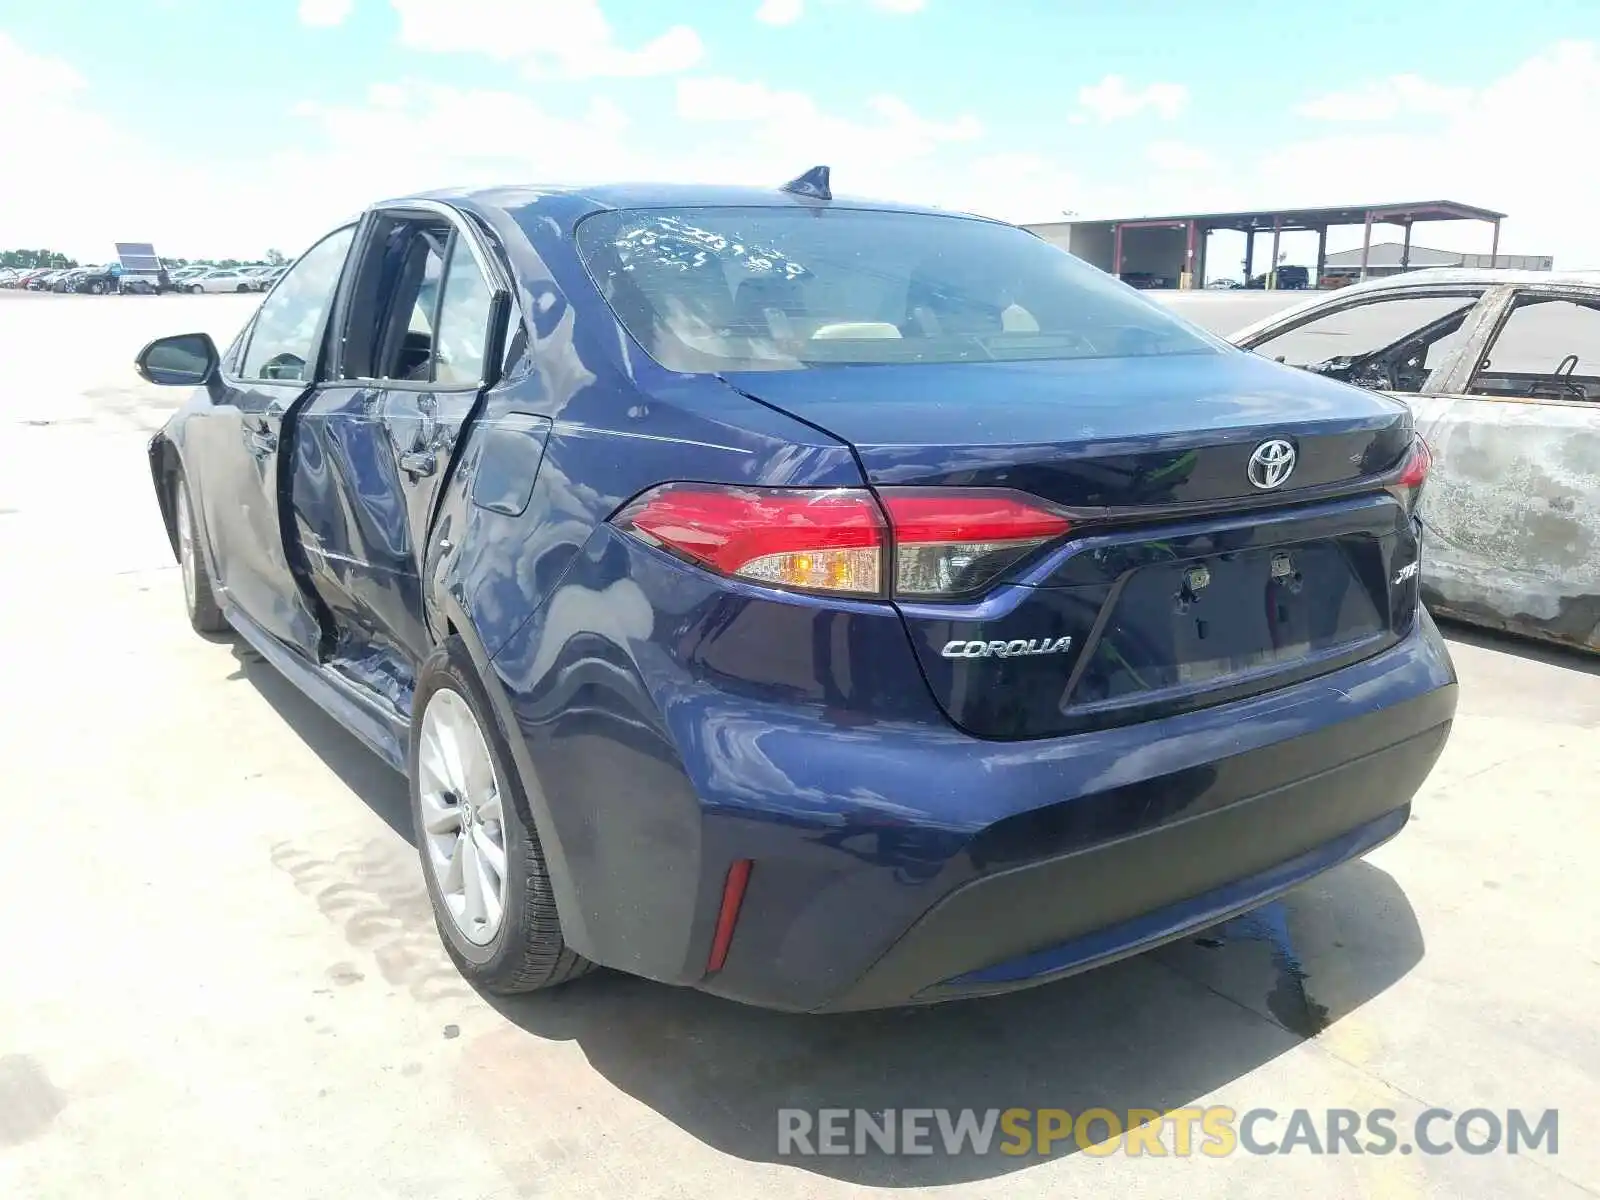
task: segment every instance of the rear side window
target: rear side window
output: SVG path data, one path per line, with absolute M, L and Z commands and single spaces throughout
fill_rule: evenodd
M 1085 262 L 1015 227 L 962 217 L 838 208 L 705 208 L 606 211 L 585 219 L 577 229 L 578 247 L 591 276 L 624 327 L 659 363 L 680 371 L 789 370 L 836 364 L 1068 359 L 1223 352 L 1220 343 Z

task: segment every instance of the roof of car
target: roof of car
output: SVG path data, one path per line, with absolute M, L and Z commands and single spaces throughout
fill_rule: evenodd
M 1270 313 L 1227 335 L 1228 339 L 1237 343 L 1286 320 L 1333 303 L 1341 303 L 1365 294 L 1403 292 L 1453 286 L 1488 287 L 1499 285 L 1558 287 L 1578 287 L 1600 290 L 1600 271 L 1553 272 L 1494 268 L 1435 268 L 1382 277 L 1332 290 L 1302 293 L 1306 298 L 1286 308 Z
M 1489 285 L 1506 284 L 1524 286 L 1535 285 L 1558 286 L 1565 284 L 1591 287 L 1600 286 L 1600 270 L 1559 272 L 1480 267 L 1432 268 L 1373 279 L 1338 290 L 1340 295 L 1345 295 L 1358 291 L 1386 290 L 1395 288 L 1428 287 L 1447 284 Z
M 767 187 L 639 182 L 586 185 L 516 185 L 477 189 L 449 189 L 426 192 L 398 199 L 427 199 L 456 204 L 463 203 L 512 211 L 533 207 L 565 211 L 573 220 L 590 212 L 611 209 L 702 207 L 812 207 L 826 202 L 830 207 L 964 217 L 970 214 L 894 201 L 839 195 L 823 203 L 784 191 L 779 186 Z

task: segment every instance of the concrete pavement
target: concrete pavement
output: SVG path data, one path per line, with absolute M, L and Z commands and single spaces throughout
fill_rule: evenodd
M 0 700 L 1 820 L 9 840 L 0 894 L 0 1197 L 292 1197 L 836 1197 L 889 1194 L 985 1197 L 1563 1197 L 1600 1196 L 1600 1018 L 1600 900 L 1588 877 L 1600 845 L 1600 670 L 1594 662 L 1457 631 L 1451 640 L 1463 687 L 1457 729 L 1401 838 L 1246 921 L 1070 981 L 1008 998 L 924 1010 L 818 1018 L 782 1016 L 603 972 L 551 994 L 491 1003 L 464 986 L 438 945 L 409 836 L 403 783 L 242 646 L 192 635 L 150 487 L 143 442 L 182 395 L 142 385 L 128 363 L 147 336 L 203 328 L 225 338 L 246 318 L 251 297 L 95 298 L 0 294 L 0 630 L 6 651 Z M 1427 1107 L 1561 1109 L 1560 1153 L 1422 1156 L 1052 1157 L 775 1159 L 777 1107 L 1172 1108 L 1203 1103 L 1275 1110 L 1392 1107 L 1403 1122 Z

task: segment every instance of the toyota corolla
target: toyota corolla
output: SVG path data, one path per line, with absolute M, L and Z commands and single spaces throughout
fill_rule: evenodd
M 599 964 L 761 1005 L 812 1012 L 930 1002 L 1036 985 L 1147 948 L 1260 904 L 1396 835 L 1448 735 L 1457 693 L 1448 652 L 1417 597 L 1418 501 L 1430 461 L 1403 403 L 1236 351 L 1028 232 L 983 218 L 835 198 L 821 169 L 776 190 L 624 186 L 439 193 L 382 203 L 330 232 L 295 262 L 228 348 L 199 333 L 161 338 L 139 355 L 145 379 L 195 390 L 148 448 L 154 483 L 197 631 L 233 631 L 408 779 L 421 868 L 448 953 L 479 987 L 506 994 L 560 984 Z

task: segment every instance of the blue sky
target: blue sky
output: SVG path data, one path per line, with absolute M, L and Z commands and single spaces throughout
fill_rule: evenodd
M 386 194 L 460 183 L 653 177 L 775 183 L 820 160 L 832 164 L 838 190 L 930 202 L 1025 221 L 1060 217 L 1447 197 L 1511 212 L 1502 249 L 1556 255 L 1559 267 L 1600 266 L 1600 235 L 1588 213 L 1600 185 L 1600 157 L 1582 148 L 1600 122 L 1600 5 L 1591 0 L 1525 0 L 1517 5 L 1349 0 L 1332 9 L 1235 0 L 1119 0 L 704 0 L 694 6 L 611 0 L 0 0 L 0 163 L 0 245 L 47 244 L 102 258 L 114 238 L 152 238 L 171 255 L 257 254 L 272 245 L 293 252 L 342 215 Z M 1486 232 L 1467 224 L 1431 230 L 1417 241 L 1486 250 Z M 11 163 L 47 160 L 50 172 L 19 177 Z

